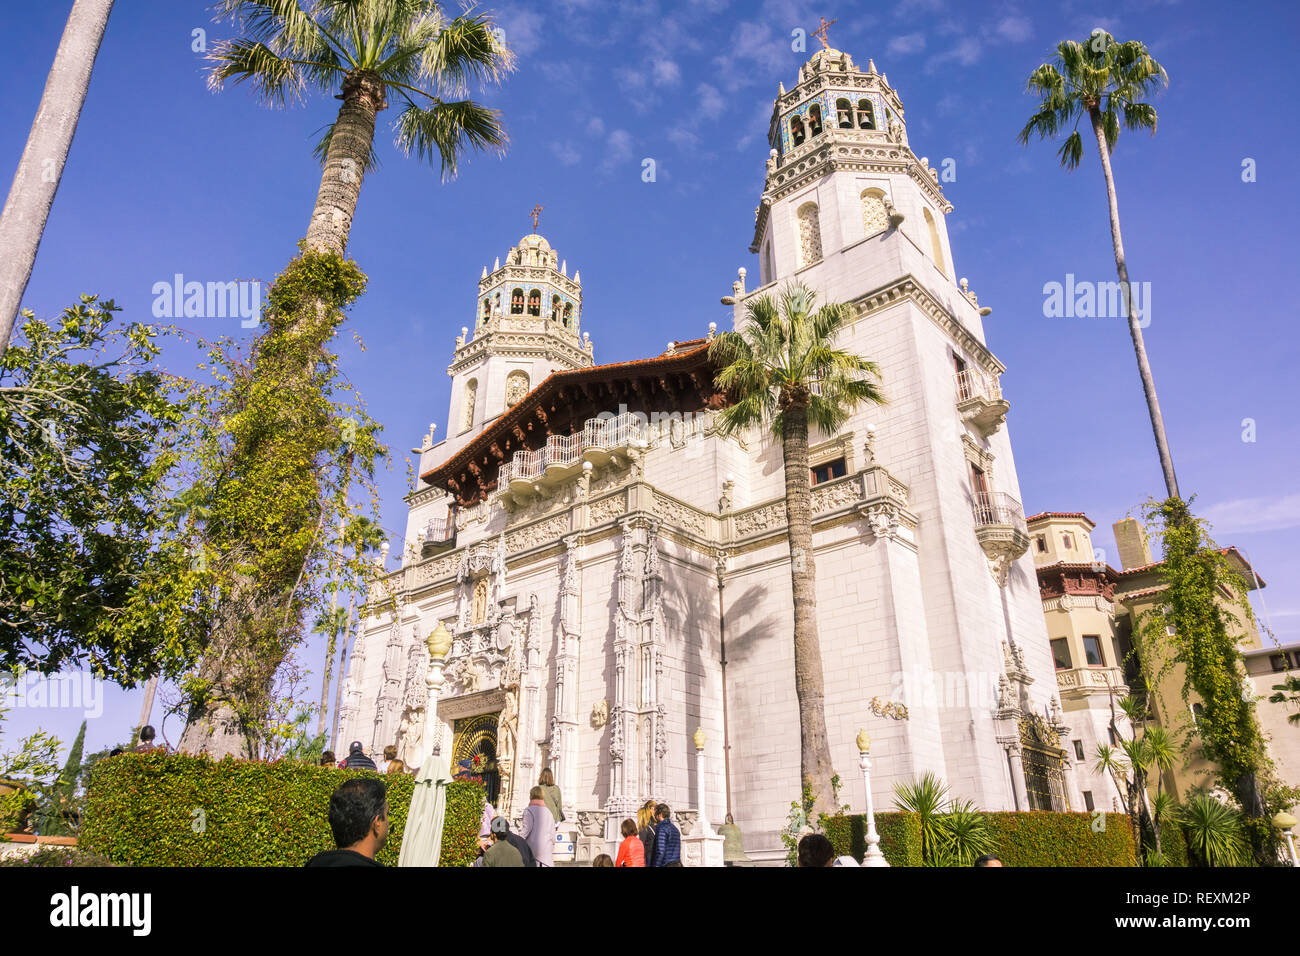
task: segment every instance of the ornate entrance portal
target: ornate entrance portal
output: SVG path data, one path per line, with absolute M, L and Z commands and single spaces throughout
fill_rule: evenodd
M 492 713 L 457 719 L 453 722 L 453 747 L 452 762 L 457 774 L 463 773 L 482 777 L 487 791 L 488 802 L 494 806 L 498 805 L 500 777 L 497 761 L 497 740 L 498 714 Z

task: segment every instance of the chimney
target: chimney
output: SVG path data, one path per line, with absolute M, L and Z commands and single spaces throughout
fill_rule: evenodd
M 1129 517 L 1114 523 L 1112 527 L 1123 569 L 1128 569 L 1152 564 L 1153 561 L 1145 529 L 1137 519 Z

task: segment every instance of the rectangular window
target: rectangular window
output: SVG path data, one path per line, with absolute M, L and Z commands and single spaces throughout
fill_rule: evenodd
M 1280 654 L 1270 655 L 1269 659 L 1271 667 L 1274 672 L 1281 672 L 1287 670 L 1287 656 L 1284 652 Z
M 1081 740 L 1075 739 L 1073 743 L 1076 759 L 1080 761 L 1084 761 L 1085 757 L 1083 745 Z
M 811 468 L 811 484 L 815 485 L 829 481 L 835 478 L 843 477 L 846 473 L 846 463 L 844 458 L 840 458 Z
M 1065 637 L 1064 638 L 1052 639 L 1051 643 L 1055 664 L 1056 670 L 1067 670 L 1072 667 L 1071 658 L 1068 645 L 1068 641 Z
M 1048 549 L 1045 535 L 1038 535 L 1035 540 L 1038 553 L 1046 553 Z
M 1083 791 L 1082 793 L 1084 800 L 1086 810 L 1090 812 L 1095 810 L 1093 795 L 1091 791 Z
M 1062 535 L 1063 543 L 1064 550 L 1073 550 L 1074 547 L 1072 534 L 1068 533 L 1063 533 Z
M 1083 640 L 1086 658 L 1088 666 L 1103 666 L 1105 662 L 1103 658 L 1099 636 L 1095 635 L 1084 635 Z

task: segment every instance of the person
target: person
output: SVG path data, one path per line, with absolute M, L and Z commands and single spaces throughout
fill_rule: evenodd
M 639 838 L 636 822 L 630 818 L 623 820 L 620 830 L 623 839 L 619 847 L 614 865 L 621 867 L 645 867 L 644 845 Z
M 975 859 L 973 867 L 1002 867 L 1003 865 L 999 858 L 994 854 L 985 854 Z
M 399 758 L 395 758 L 388 762 L 386 770 L 382 771 L 387 774 L 395 774 L 407 772 L 406 764 Z
M 330 797 L 328 817 L 336 849 L 316 854 L 306 863 L 305 867 L 383 867 L 374 857 L 386 844 L 389 831 L 388 810 L 384 782 L 373 778 L 352 778 L 340 785 Z
M 562 807 L 562 798 L 560 789 L 555 783 L 553 772 L 550 768 L 544 768 L 540 774 L 538 783 L 543 792 L 543 798 L 555 821 L 557 826 L 565 819 Z
M 647 866 L 651 865 L 653 858 L 653 850 L 655 838 L 655 824 L 654 813 L 656 805 L 655 800 L 648 800 L 638 812 L 637 823 L 639 830 L 639 837 L 643 845 L 643 857 Z
M 363 744 L 359 741 L 354 741 L 350 744 L 348 757 L 343 760 L 342 768 L 352 770 L 367 770 L 373 771 L 378 770 L 373 760 L 365 754 Z
M 114 748 L 110 751 L 109 756 L 112 757 L 117 756 L 125 752 L 122 748 Z
M 841 855 L 834 858 L 832 866 L 841 867 L 841 866 L 850 867 L 859 867 L 860 865 L 856 859 L 850 855 Z
M 139 738 L 139 742 L 134 749 L 135 752 L 146 752 L 155 749 L 155 742 L 156 733 L 155 728 L 151 725 L 145 725 L 140 729 Z
M 384 748 L 382 758 L 377 764 L 376 768 L 377 772 L 384 774 L 388 772 L 389 765 L 397 758 L 397 747 L 394 745 L 389 745 Z
M 510 838 L 511 834 L 508 820 L 503 816 L 498 816 L 491 822 L 491 844 L 484 852 L 480 862 L 483 867 L 524 867 L 526 863 L 522 854 L 515 843 Z
M 490 828 L 492 821 L 496 816 L 496 811 L 490 802 L 485 802 L 483 813 L 480 820 L 479 838 L 481 843 L 485 845 L 490 841 L 490 836 L 491 832 Z
M 530 801 L 523 811 L 520 835 L 527 841 L 539 866 L 548 867 L 553 866 L 553 851 L 556 830 L 555 820 L 545 802 L 543 795 L 543 789 L 540 785 L 532 787 L 529 794 Z
M 671 811 L 668 805 L 660 803 L 655 807 L 656 821 L 653 855 L 653 861 L 650 865 L 656 867 L 663 867 L 676 863 L 680 865 L 680 831 L 671 821 Z
M 834 848 L 830 841 L 825 835 L 818 833 L 809 833 L 799 840 L 797 851 L 798 867 L 831 867 L 835 858 Z
M 322 753 L 319 763 L 320 766 L 325 767 L 334 767 L 337 762 L 337 759 L 333 751 L 327 750 Z
M 592 867 L 614 867 L 615 864 L 608 854 L 601 853 L 592 859 Z

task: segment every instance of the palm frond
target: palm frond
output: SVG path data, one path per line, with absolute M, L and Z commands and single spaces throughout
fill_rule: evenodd
M 400 113 L 395 124 L 397 146 L 409 156 L 413 151 L 421 160 L 432 163 L 436 154 L 440 163 L 443 180 L 454 178 L 458 170 L 460 159 L 468 148 L 503 153 L 509 139 L 500 122 L 500 113 L 469 100 L 449 102 L 435 100 L 432 106 L 423 108 L 412 102 Z
M 228 81 L 249 84 L 263 101 L 274 106 L 285 106 L 302 99 L 305 88 L 304 72 L 292 61 L 276 53 L 260 41 L 235 39 L 216 43 L 207 58 L 214 63 L 208 78 L 209 88 L 219 92 Z

